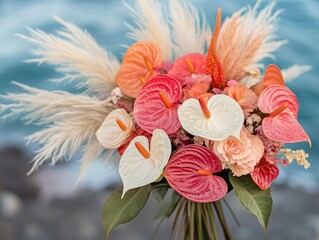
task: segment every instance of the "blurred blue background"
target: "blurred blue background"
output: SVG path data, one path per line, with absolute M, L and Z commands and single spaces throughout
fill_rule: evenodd
M 9 83 L 15 81 L 45 89 L 60 89 L 76 92 L 70 85 L 57 85 L 46 80 L 56 78 L 57 74 L 52 67 L 46 65 L 38 66 L 34 64 L 27 64 L 22 61 L 32 56 L 30 50 L 33 46 L 27 42 L 13 35 L 17 33 L 27 34 L 26 26 L 41 29 L 51 33 L 60 28 L 50 16 L 56 15 L 85 29 L 96 39 L 99 44 L 120 58 L 126 49 L 122 45 L 131 45 L 133 41 L 125 37 L 127 29 L 123 23 L 129 20 L 129 13 L 121 1 L 113 0 L 49 0 L 43 1 L 31 0 L 27 1 L 19 0 L 0 0 L 0 7 L 0 93 L 20 91 Z M 313 144 L 312 150 L 305 144 L 294 144 L 292 148 L 304 148 L 310 155 L 311 168 L 306 171 L 301 167 L 294 164 L 286 169 L 282 169 L 282 173 L 275 187 L 294 195 L 286 189 L 292 188 L 296 192 L 301 191 L 301 202 L 311 201 L 318 192 L 319 168 L 318 156 L 319 142 L 318 134 L 319 120 L 319 85 L 318 81 L 319 71 L 319 0 L 277 0 L 276 9 L 284 9 L 278 21 L 278 29 L 277 33 L 279 39 L 288 39 L 288 44 L 282 47 L 276 54 L 276 60 L 267 60 L 265 64 L 273 62 L 283 69 L 295 64 L 306 65 L 312 65 L 313 69 L 287 85 L 297 94 L 300 105 L 299 120 L 311 137 Z M 78 219 L 74 213 L 84 218 L 98 218 L 94 221 L 99 223 L 100 206 L 106 195 L 106 190 L 101 196 L 98 192 L 107 187 L 118 186 L 118 176 L 114 169 L 108 172 L 97 164 L 90 169 L 88 176 L 77 188 L 73 186 L 79 171 L 79 164 L 73 160 L 71 164 L 60 166 L 54 169 L 44 168 L 26 181 L 32 180 L 38 194 L 52 204 L 57 197 L 63 199 L 81 195 L 85 196 L 94 194 L 92 211 L 79 213 L 78 209 L 70 212 L 71 218 Z M 0 148 L 4 149 L 0 153 L 0 163 L 26 155 L 27 160 L 23 161 L 27 169 L 31 166 L 26 164 L 38 146 L 26 146 L 23 137 L 36 130 L 36 126 L 26 126 L 18 119 L 0 123 Z M 12 230 L 12 234 L 0 236 L 0 239 L 51 239 L 47 234 L 41 235 L 44 227 L 35 222 L 30 228 L 20 221 L 19 225 L 15 225 L 14 215 L 26 212 L 22 200 L 18 198 L 16 206 L 20 206 L 12 216 L 10 221 L 1 218 L 0 223 L 0 233 L 3 228 Z M 217 6 L 222 8 L 224 18 L 233 12 L 249 4 L 253 4 L 257 1 L 219 0 L 198 0 L 193 2 L 205 15 L 210 24 L 214 23 Z M 101 239 L 103 230 L 101 226 L 94 232 L 89 224 L 82 228 L 87 230 L 78 236 L 63 234 L 54 239 Z M 237 228 L 235 232 L 238 239 L 251 239 L 242 237 L 247 235 Z M 276 237 L 280 233 L 274 230 L 268 235 L 269 239 L 286 239 Z M 303 239 L 319 239 L 318 233 L 311 230 L 311 238 Z M 11 193 L 5 192 L 4 199 L 9 198 L 11 204 L 14 200 L 10 200 Z M 8 202 L 0 198 L 0 205 L 7 207 Z M 319 220 L 315 217 L 311 223 L 316 222 L 318 227 Z M 301 239 L 294 235 L 288 239 Z M 133 239 L 144 239 L 143 234 L 138 237 Z M 58 224 L 58 220 L 54 223 L 48 220 L 50 224 Z M 313 206 L 317 211 L 319 206 Z M 10 228 L 10 222 L 15 226 Z M 15 234 L 18 230 L 23 233 Z M 67 204 L 72 205 L 72 200 Z M 127 0 L 129 4 L 134 2 Z M 43 236 L 38 238 L 33 236 Z M 262 5 L 268 2 L 264 1 Z

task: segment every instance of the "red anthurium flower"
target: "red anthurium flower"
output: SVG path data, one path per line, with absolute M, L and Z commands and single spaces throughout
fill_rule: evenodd
M 185 78 L 190 76 L 193 74 L 205 74 L 207 73 L 206 66 L 206 58 L 204 55 L 196 53 L 192 53 L 184 56 L 175 61 L 175 62 L 170 70 L 169 69 L 168 75 L 173 77 L 178 80 L 181 84 L 184 84 Z
M 142 89 L 138 97 L 135 102 L 133 114 L 138 125 L 143 129 L 148 132 L 152 132 L 156 129 L 160 129 L 164 130 L 167 134 L 171 134 L 175 132 L 179 129 L 181 125 L 178 117 L 177 110 L 180 104 L 179 100 L 182 94 L 182 90 L 181 86 L 177 80 L 169 76 L 165 75 L 158 75 L 151 79 Z
M 308 141 L 312 145 L 309 137 L 301 125 L 297 122 L 297 115 L 299 110 L 299 106 L 296 95 L 289 89 L 287 87 L 278 85 L 272 85 L 265 89 L 261 94 L 258 100 L 258 106 L 260 110 L 264 113 L 268 113 L 270 115 L 264 118 L 262 123 L 262 127 L 263 131 L 267 138 L 274 141 L 286 143 L 293 143 L 297 142 Z
M 250 174 L 254 182 L 263 190 L 268 189 L 272 183 L 278 176 L 279 175 L 279 171 L 278 167 L 274 164 L 267 162 L 265 158 L 262 158 L 259 163 L 255 168 L 253 172 L 251 173 Z
M 222 166 L 217 156 L 206 147 L 194 144 L 190 144 L 178 150 L 169 161 L 164 171 L 164 175 L 171 187 L 177 192 L 186 198 L 192 201 L 197 202 L 205 203 L 217 201 L 224 197 L 228 190 L 227 185 L 224 179 L 213 174 L 222 170 Z

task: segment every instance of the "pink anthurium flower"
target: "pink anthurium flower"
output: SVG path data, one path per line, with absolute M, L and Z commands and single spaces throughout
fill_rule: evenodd
M 299 106 L 296 95 L 289 89 L 287 87 L 278 85 L 273 85 L 266 88 L 261 94 L 258 100 L 258 106 L 261 112 L 269 114 L 269 116 L 265 117 L 262 122 L 262 128 L 264 133 L 266 137 L 273 141 L 281 142 L 286 143 L 293 143 L 297 142 L 308 141 L 311 147 L 311 141 L 309 137 L 301 125 L 297 122 L 297 117 L 299 109 Z
M 222 171 L 222 166 L 217 156 L 206 147 L 194 144 L 190 144 L 178 150 L 171 158 L 164 171 L 164 176 L 167 180 L 170 186 L 177 192 L 186 198 L 192 201 L 197 202 L 205 203 L 217 201 L 224 197 L 228 190 L 227 184 L 223 178 L 213 174 Z
M 173 77 L 178 80 L 181 84 L 184 84 L 185 78 L 190 76 L 194 74 L 207 74 L 206 63 L 206 58 L 204 55 L 196 53 L 190 53 L 176 60 L 171 69 L 169 70 L 168 75 Z
M 138 97 L 135 102 L 133 114 L 138 125 L 143 129 L 148 132 L 152 132 L 156 129 L 160 129 L 164 130 L 167 134 L 171 134 L 177 131 L 181 127 L 180 122 L 178 118 L 177 110 L 180 105 L 180 101 L 179 100 L 182 94 L 182 90 L 181 86 L 177 80 L 169 76 L 165 75 L 158 75 L 149 81 L 142 89 Z
M 253 172 L 251 173 L 250 174 L 254 182 L 263 190 L 268 189 L 274 180 L 278 177 L 279 173 L 279 171 L 278 167 L 274 164 L 267 162 L 265 158 L 262 158 L 259 163 L 255 168 Z
M 148 82 L 151 78 L 157 74 L 154 68 L 159 65 L 161 65 L 163 61 L 163 57 L 158 47 L 152 43 L 148 42 L 137 42 L 130 47 L 125 54 L 123 58 L 122 64 L 118 73 L 117 72 L 116 81 L 120 88 L 121 92 L 130 97 L 135 98 L 138 96 L 140 91 L 144 84 Z

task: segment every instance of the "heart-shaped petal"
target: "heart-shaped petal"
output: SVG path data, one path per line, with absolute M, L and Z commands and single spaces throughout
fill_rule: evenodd
M 301 125 L 298 123 L 297 118 L 299 107 L 296 95 L 289 89 L 287 87 L 278 85 L 272 85 L 265 89 L 260 96 L 258 100 L 258 106 L 260 110 L 264 113 L 268 113 L 270 115 L 262 120 L 262 125 L 263 131 L 267 138 L 273 141 L 281 142 L 286 143 L 293 143 L 297 142 L 308 141 L 312 145 L 309 137 Z
M 207 73 L 206 64 L 206 58 L 204 55 L 196 53 L 190 53 L 177 59 L 170 70 L 169 69 L 168 75 L 173 77 L 179 81 L 182 85 L 184 82 L 186 77 L 190 76 L 193 74 L 205 74 Z
M 126 192 L 131 189 L 139 187 L 144 186 L 153 182 L 159 178 L 162 173 L 164 168 L 168 162 L 171 152 L 171 144 L 170 140 L 168 136 L 164 131 L 160 129 L 154 130 L 150 145 L 147 137 L 143 136 L 138 136 L 133 139 L 125 151 L 121 158 L 119 166 L 119 172 L 123 182 L 123 197 Z
M 162 129 L 168 134 L 176 132 L 180 127 L 180 122 L 178 118 L 177 111 L 180 104 L 179 100 L 181 96 L 182 92 L 181 86 L 177 80 L 169 76 L 165 75 L 158 75 L 148 82 L 142 89 L 138 97 L 135 102 L 133 114 L 138 125 L 146 131 L 151 133 L 154 129 Z
M 187 100 L 179 107 L 178 112 L 179 118 L 182 126 L 185 130 L 193 135 L 216 141 L 221 141 L 230 136 L 233 136 L 239 139 L 244 120 L 244 114 L 239 104 L 235 100 L 228 96 L 219 94 L 211 97 L 207 102 L 207 104 L 200 98 L 199 100 L 191 98 Z
M 124 94 L 130 97 L 135 98 L 138 96 L 141 89 L 145 83 L 149 81 L 152 77 L 156 75 L 155 67 L 162 64 L 163 58 L 158 47 L 152 43 L 148 42 L 137 42 L 128 49 L 123 58 L 122 64 L 120 69 L 116 77 L 117 83 Z
M 250 174 L 254 182 L 263 190 L 268 189 L 272 183 L 278 176 L 279 175 L 279 171 L 278 167 L 274 164 L 267 162 L 265 158 L 262 158 L 259 163 L 255 168 L 253 172 L 251 173 Z
M 252 85 L 252 89 L 256 94 L 258 97 L 262 92 L 263 90 L 272 85 L 280 85 L 284 86 L 284 80 L 281 72 L 279 67 L 273 64 L 271 64 L 267 66 L 265 74 L 262 80 L 258 83 L 253 86 Z
M 124 109 L 120 108 L 112 111 L 108 115 L 96 133 L 96 136 L 98 140 L 105 148 L 110 149 L 114 149 L 119 147 L 126 142 L 134 128 L 133 122 L 131 118 L 128 114 Z
M 228 189 L 225 180 L 218 176 L 214 175 L 214 173 L 222 171 L 222 167 L 220 161 L 214 153 L 213 153 L 206 147 L 194 144 L 190 144 L 178 150 L 169 161 L 164 171 L 164 175 L 171 187 L 180 194 L 191 201 L 204 203 L 218 201 L 226 195 Z

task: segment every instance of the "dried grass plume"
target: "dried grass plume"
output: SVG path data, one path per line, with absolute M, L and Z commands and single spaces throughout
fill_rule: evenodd
M 259 0 L 253 8 L 249 6 L 240 10 L 232 15 L 231 17 L 226 19 L 222 26 L 217 46 L 217 50 L 219 58 L 222 63 L 225 73 L 225 77 L 226 81 L 231 79 L 239 81 L 250 75 L 258 75 L 259 70 L 264 66 L 260 63 L 264 58 L 273 57 L 272 53 L 276 51 L 281 46 L 285 44 L 286 40 L 277 41 L 274 33 L 276 29 L 274 23 L 281 11 L 280 10 L 272 12 L 275 5 L 274 1 L 258 12 L 260 2 Z

